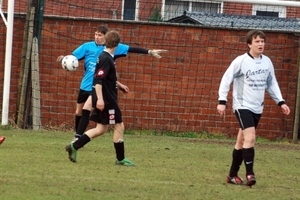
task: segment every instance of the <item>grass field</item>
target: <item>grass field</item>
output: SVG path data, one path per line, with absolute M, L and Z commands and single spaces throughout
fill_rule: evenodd
M 225 178 L 228 173 L 234 141 L 222 139 L 206 139 L 132 134 L 125 136 L 126 157 L 137 163 L 136 167 L 115 166 L 115 154 L 110 133 L 95 139 L 82 149 L 78 150 L 77 163 L 70 162 L 64 148 L 72 137 L 72 132 L 57 132 L 43 131 L 39 132 L 19 130 L 0 130 L 0 135 L 5 135 L 6 139 L 0 147 L 1 160 L 0 165 L 0 199 L 5 200 L 28 199 L 32 200 L 37 199 L 49 200 L 68 199 L 72 200 L 93 199 L 124 200 L 136 199 L 147 200 L 180 200 L 197 199 L 201 200 L 224 199 L 244 199 L 255 200 L 259 199 L 270 200 L 276 199 L 285 200 L 300 199 L 300 148 L 298 144 L 262 142 L 257 142 L 256 149 L 255 169 L 257 180 L 257 184 L 251 188 L 244 186 L 236 186 L 225 183 Z M 244 178 L 245 171 L 242 165 L 240 175 Z

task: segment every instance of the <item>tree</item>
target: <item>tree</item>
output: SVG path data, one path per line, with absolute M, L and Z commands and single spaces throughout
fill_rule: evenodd
M 149 18 L 149 21 L 155 21 L 162 22 L 163 20 L 161 13 L 161 11 L 159 7 L 158 7 L 156 3 L 155 6 L 152 11 L 152 13 Z

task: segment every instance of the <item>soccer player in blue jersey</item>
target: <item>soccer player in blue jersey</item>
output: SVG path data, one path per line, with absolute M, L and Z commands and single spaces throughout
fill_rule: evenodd
M 243 184 L 243 180 L 237 175 L 243 160 L 246 168 L 246 180 L 245 185 L 250 186 L 250 187 L 256 183 L 256 178 L 253 169 L 255 151 L 254 150 L 255 139 L 256 130 L 263 111 L 265 90 L 267 90 L 271 97 L 277 104 L 285 115 L 289 115 L 290 111 L 289 107 L 286 105 L 277 82 L 273 65 L 269 57 L 262 54 L 265 46 L 265 34 L 261 31 L 257 30 L 253 30 L 248 32 L 246 39 L 249 48 L 249 52 L 243 54 L 234 59 L 226 71 L 222 78 L 219 89 L 219 94 L 217 110 L 222 117 L 225 113 L 228 92 L 229 92 L 231 83 L 233 82 L 233 103 L 232 107 L 240 126 L 237 136 L 236 143 L 232 153 L 232 162 L 229 173 L 226 179 L 227 183 L 230 183 L 239 185 Z
M 96 127 L 85 132 L 79 139 L 65 147 L 68 152 L 69 158 L 72 162 L 76 162 L 77 150 L 81 148 L 93 139 L 104 134 L 110 125 L 114 125 L 114 132 L 113 139 L 114 145 L 116 152 L 116 164 L 120 165 L 129 166 L 135 166 L 135 164 L 125 157 L 124 144 L 123 140 L 124 130 L 124 124 L 123 124 L 121 111 L 118 105 L 117 90 L 116 84 L 117 78 L 115 63 L 114 58 L 114 54 L 120 41 L 120 35 L 115 31 L 110 31 L 105 35 L 106 41 L 106 46 L 104 50 L 100 55 L 97 61 L 93 82 L 92 99 L 92 104 L 94 109 L 91 116 L 91 120 L 97 123 Z
M 107 26 L 101 25 L 96 28 L 95 35 L 95 40 L 90 42 L 85 43 L 80 46 L 71 53 L 79 60 L 84 60 L 85 73 L 81 82 L 79 94 L 78 94 L 76 110 L 75 115 L 75 130 L 76 132 L 74 140 L 78 138 L 83 134 L 87 127 L 89 122 L 89 119 L 92 108 L 90 95 L 92 90 L 93 76 L 96 65 L 96 61 L 98 57 L 103 51 L 105 47 L 105 35 L 108 31 Z M 168 52 L 165 50 L 161 50 L 157 49 L 151 50 L 146 49 L 137 47 L 133 47 L 120 43 L 117 47 L 114 54 L 114 59 L 126 56 L 129 52 L 132 53 L 148 54 L 158 58 L 161 58 L 160 53 Z M 129 90 L 127 86 L 117 82 L 118 88 L 124 92 L 128 92 Z M 57 61 L 61 62 L 64 56 L 62 55 L 57 58 Z

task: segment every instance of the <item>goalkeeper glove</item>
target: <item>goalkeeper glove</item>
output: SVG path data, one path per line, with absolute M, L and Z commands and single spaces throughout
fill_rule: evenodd
M 164 53 L 169 51 L 167 50 L 153 49 L 154 50 L 150 50 L 149 49 L 148 54 L 157 58 L 161 58 L 161 57 L 160 53 Z
M 62 62 L 62 61 L 64 57 L 63 55 L 62 55 L 58 57 L 56 61 L 58 62 Z

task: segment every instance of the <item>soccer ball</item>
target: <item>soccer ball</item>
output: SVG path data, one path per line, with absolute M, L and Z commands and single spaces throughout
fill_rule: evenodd
M 78 60 L 75 56 L 71 55 L 69 55 L 65 56 L 62 60 L 62 68 L 68 71 L 75 71 L 78 67 L 79 63 L 78 65 Z

